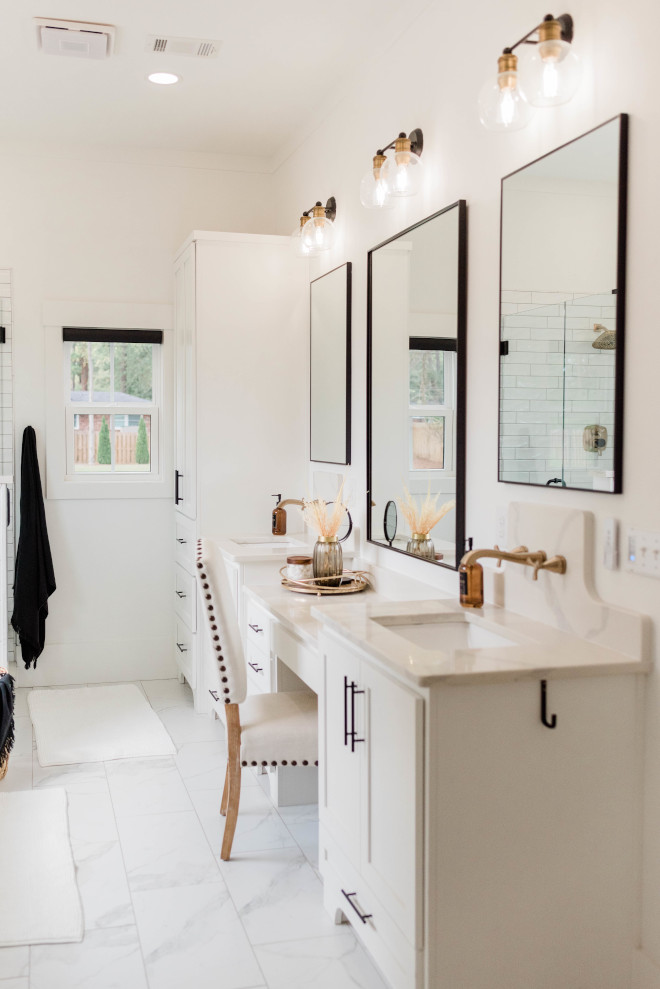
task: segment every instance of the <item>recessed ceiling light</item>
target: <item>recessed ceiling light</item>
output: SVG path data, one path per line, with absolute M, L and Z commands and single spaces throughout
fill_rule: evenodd
M 149 74 L 147 78 L 152 83 L 160 85 L 172 85 L 181 81 L 181 77 L 176 74 L 168 72 L 154 72 Z

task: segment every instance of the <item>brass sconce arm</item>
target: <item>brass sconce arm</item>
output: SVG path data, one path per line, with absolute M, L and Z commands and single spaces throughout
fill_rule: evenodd
M 530 44 L 535 45 L 551 36 L 550 31 L 561 40 L 571 44 L 573 37 L 573 17 L 569 14 L 562 14 L 555 18 L 549 13 L 541 23 L 536 26 L 513 45 L 503 49 L 503 54 L 510 54 L 522 44 Z M 539 39 L 533 39 L 532 35 L 539 33 Z

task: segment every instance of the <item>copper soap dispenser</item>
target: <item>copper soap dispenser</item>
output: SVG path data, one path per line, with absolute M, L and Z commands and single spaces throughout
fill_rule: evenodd
M 281 493 L 279 494 L 273 494 L 272 497 L 276 497 L 277 501 L 276 505 L 272 513 L 272 535 L 285 535 L 287 521 L 286 510 L 280 506 L 282 498 Z

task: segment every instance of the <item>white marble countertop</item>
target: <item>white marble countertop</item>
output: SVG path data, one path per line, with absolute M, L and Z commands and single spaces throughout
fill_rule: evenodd
M 544 679 L 647 672 L 651 665 L 649 660 L 631 657 L 495 606 L 487 605 L 480 609 L 462 609 L 459 603 L 451 598 L 422 601 L 388 602 L 375 597 L 345 604 L 334 601 L 332 610 L 321 607 L 315 602 L 311 609 L 311 616 L 376 658 L 386 667 L 423 687 L 441 681 L 457 684 L 509 681 L 524 679 Z M 395 632 L 396 619 L 409 618 L 406 624 L 419 624 L 429 617 L 453 614 L 502 636 L 517 640 L 520 644 L 482 648 L 466 648 L 444 651 L 440 648 L 423 648 L 408 642 Z M 372 619 L 383 617 L 394 622 L 388 628 Z M 438 626 L 438 641 L 443 634 Z
M 256 602 L 264 607 L 286 628 L 303 639 L 315 649 L 321 625 L 317 617 L 312 616 L 312 608 L 324 613 L 340 606 L 346 607 L 346 599 L 367 598 L 371 601 L 386 602 L 385 598 L 368 589 L 358 594 L 346 595 L 343 602 L 339 596 L 320 596 L 304 594 L 291 591 L 282 586 L 279 580 L 274 584 L 245 585 L 245 590 Z
M 211 537 L 227 560 L 237 564 L 285 561 L 289 555 L 300 555 L 313 556 L 314 538 L 305 533 L 294 533 L 276 537 L 271 534 L 251 534 L 234 537 L 222 536 Z M 343 547 L 343 559 L 353 559 L 354 551 Z

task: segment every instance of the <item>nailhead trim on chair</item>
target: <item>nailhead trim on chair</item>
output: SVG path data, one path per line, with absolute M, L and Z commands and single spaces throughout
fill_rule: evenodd
M 203 572 L 204 566 L 202 559 L 202 546 L 201 539 L 197 539 L 197 569 L 201 571 L 202 588 L 208 592 L 210 586 L 207 582 L 207 575 Z M 217 634 L 212 635 L 212 642 L 217 643 L 214 647 L 217 653 L 216 660 L 220 664 L 225 662 L 222 653 L 222 646 L 220 643 L 220 636 Z M 212 604 L 208 604 L 207 609 L 210 614 L 210 625 L 211 631 L 217 633 L 218 627 Z M 227 672 L 226 665 L 219 665 L 219 670 L 223 674 Z M 230 697 L 224 697 L 224 704 L 232 703 Z M 212 600 L 211 594 L 208 593 L 204 595 L 206 600 Z M 226 687 L 222 689 L 225 694 L 230 694 L 230 689 Z M 228 677 L 223 676 L 220 681 L 227 684 Z
M 270 765 L 274 767 L 279 765 L 286 766 L 289 764 L 286 760 L 282 760 L 279 764 L 277 761 L 271 761 Z M 255 768 L 258 764 L 255 760 L 250 763 L 246 761 L 242 761 L 241 766 L 246 768 L 249 764 Z M 304 766 L 309 766 L 309 761 L 304 759 L 301 764 Z M 299 762 L 292 760 L 290 764 L 292 766 L 297 766 Z M 265 760 L 261 762 L 261 766 L 268 766 L 268 762 Z M 314 761 L 314 765 L 318 768 L 318 761 Z

